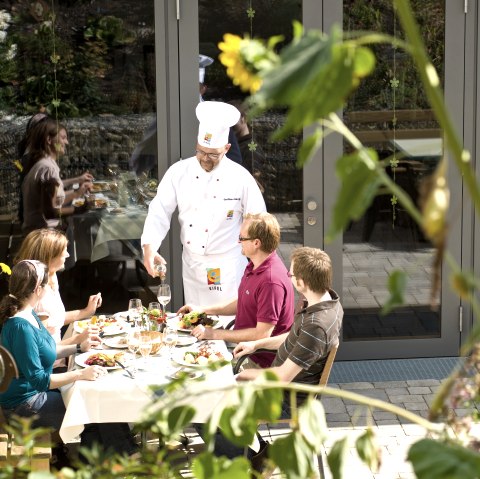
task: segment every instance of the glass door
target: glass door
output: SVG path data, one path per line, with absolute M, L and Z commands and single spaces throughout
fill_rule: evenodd
M 341 264 L 336 264 L 335 275 L 345 312 L 340 358 L 356 359 L 397 358 L 457 355 L 460 341 L 459 301 L 450 291 L 443 269 L 439 264 L 440 288 L 432 294 L 432 279 L 435 272 L 435 249 L 390 193 L 377 196 L 362 218 L 350 224 L 344 234 L 342 243 L 333 248 L 338 252 L 341 247 Z M 365 145 L 374 148 L 385 162 L 388 175 L 407 192 L 418 206 L 422 186 L 433 171 L 444 153 L 441 131 L 429 105 L 410 57 L 402 51 L 387 45 L 374 46 L 377 62 L 374 74 L 365 80 L 345 106 L 343 116 L 345 123 Z M 446 72 L 455 71 L 457 76 L 463 69 L 459 54 L 448 56 L 448 43 L 452 31 L 456 37 L 464 26 L 461 13 L 447 7 L 447 2 L 432 1 L 412 2 L 416 18 L 420 25 L 428 53 L 440 77 L 446 93 L 463 101 L 457 78 L 454 89 Z M 344 0 L 342 15 L 344 32 L 360 30 L 379 31 L 401 38 L 403 34 L 390 0 Z M 396 269 L 406 273 L 408 282 L 403 306 L 386 315 L 379 313 L 389 296 L 387 285 L 388 275 Z M 460 256 L 460 239 L 454 230 L 449 242 L 449 250 L 458 260 Z M 459 179 L 451 176 L 452 199 L 460 188 Z M 339 153 L 347 153 L 350 147 L 347 143 L 338 143 Z M 326 2 L 327 8 L 335 2 Z M 327 181 L 324 190 L 330 190 Z M 326 201 L 325 208 L 332 208 Z

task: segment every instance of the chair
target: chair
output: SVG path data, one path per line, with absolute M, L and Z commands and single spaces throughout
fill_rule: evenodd
M 329 350 L 325 365 L 319 380 L 319 386 L 326 386 L 328 382 L 331 371 L 336 355 L 338 348 L 338 343 Z M 325 479 L 325 474 L 323 464 L 323 458 L 321 450 L 317 456 L 318 466 L 320 477 L 321 479 Z M 236 363 L 233 368 L 234 374 L 238 373 L 242 364 L 247 358 L 250 355 L 245 355 L 240 358 Z M 259 348 L 255 353 L 260 352 L 272 352 L 272 350 Z M 276 422 L 279 423 L 285 422 L 288 423 L 291 421 L 288 419 L 280 419 Z M 262 421 L 261 424 L 266 424 L 267 426 L 270 423 Z

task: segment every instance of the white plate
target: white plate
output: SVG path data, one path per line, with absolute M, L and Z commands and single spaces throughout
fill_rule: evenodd
M 167 322 L 166 320 L 167 325 L 181 332 L 190 332 L 194 329 L 193 327 L 189 329 L 187 328 L 180 328 L 179 325 L 179 320 L 182 319 L 178 316 L 174 316 L 176 317 L 170 318 L 167 317 Z M 221 323 L 220 319 L 214 319 L 214 323 L 211 327 L 214 329 L 218 329 L 221 327 Z
M 114 318 L 118 320 L 125 321 L 127 321 L 128 317 L 128 311 L 121 311 L 123 312 L 118 312 L 113 315 Z
M 168 377 L 172 379 L 178 379 L 181 377 L 181 373 L 183 373 L 187 374 L 187 380 L 196 379 L 204 375 L 201 371 L 188 370 L 186 369 L 180 369 L 182 370 L 178 370 L 172 374 L 169 374 Z
M 179 364 L 188 367 L 202 367 L 206 366 L 193 363 L 189 363 L 184 360 L 185 355 L 190 352 L 198 352 L 198 350 L 194 348 L 179 348 L 174 351 L 173 358 L 174 361 Z M 233 355 L 229 352 L 221 352 L 225 361 L 230 361 L 233 359 Z
M 110 348 L 123 349 L 127 349 L 128 345 L 126 341 L 126 337 L 122 336 L 112 336 L 114 337 L 109 337 L 105 339 L 104 339 L 103 343 Z
M 178 338 L 177 342 L 177 346 L 188 346 L 198 341 L 199 340 L 195 337 L 191 335 L 179 335 Z
M 100 329 L 104 336 L 112 336 L 125 333 L 127 330 L 124 322 L 118 322 L 118 324 L 114 324 L 106 326 Z M 82 320 L 74 323 L 74 331 L 78 333 L 82 332 L 89 326 L 90 322 L 89 320 Z
M 100 351 L 89 351 L 79 354 L 75 356 L 75 363 L 79 366 L 83 367 L 87 367 L 88 365 L 84 363 L 90 356 L 101 353 L 106 354 L 113 357 L 115 354 L 119 354 L 119 350 L 102 350 Z M 108 370 L 112 370 L 120 368 L 121 367 L 116 364 L 115 366 L 107 367 L 104 368 Z

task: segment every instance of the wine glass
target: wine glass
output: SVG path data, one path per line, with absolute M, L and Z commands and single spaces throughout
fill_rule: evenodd
M 133 321 L 135 328 L 140 328 L 143 310 L 143 306 L 141 300 L 137 298 L 129 299 L 128 311 L 129 321 Z
M 163 312 L 165 316 L 166 314 L 166 305 L 170 302 L 171 298 L 171 290 L 169 285 L 167 284 L 161 284 L 158 289 L 157 296 L 158 300 L 163 306 Z
M 152 346 L 152 341 L 151 337 L 146 334 L 140 336 L 139 347 L 139 351 L 141 355 L 143 358 L 143 369 L 146 370 L 147 368 L 147 358 L 150 353 L 151 353 L 153 345 Z
M 128 334 L 127 339 L 127 345 L 129 350 L 132 354 L 132 368 L 134 373 L 138 372 L 137 371 L 136 360 L 136 354 L 139 349 L 140 345 L 140 336 L 138 332 L 133 331 Z
M 148 322 L 151 330 L 161 330 L 161 325 L 164 321 L 162 313 L 162 309 L 159 302 L 150 302 L 148 306 Z
M 163 344 L 163 345 L 167 347 L 169 352 L 168 356 L 171 360 L 172 358 L 172 352 L 178 341 L 178 333 L 176 329 L 168 326 L 164 329 Z

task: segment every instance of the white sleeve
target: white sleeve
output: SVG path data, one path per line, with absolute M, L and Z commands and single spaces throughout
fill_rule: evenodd
M 172 167 L 170 167 L 165 174 L 160 183 L 157 189 L 157 193 L 149 206 L 148 213 L 144 225 L 143 233 L 141 239 L 141 245 L 150 244 L 156 252 L 170 229 L 171 217 L 177 206 L 177 195 L 172 173 Z

